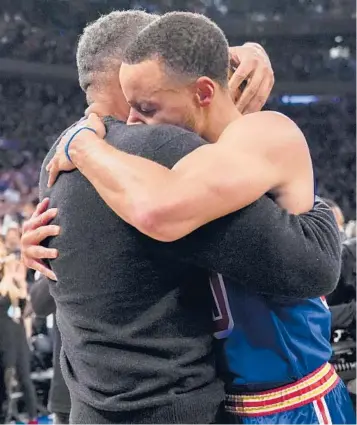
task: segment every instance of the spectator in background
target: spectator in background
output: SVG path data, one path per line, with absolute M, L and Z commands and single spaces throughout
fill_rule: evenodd
M 347 238 L 356 238 L 356 221 L 354 220 L 350 220 L 347 224 L 345 228 L 345 231 Z
M 336 289 L 327 297 L 327 301 L 330 306 L 332 317 L 332 329 L 345 329 L 351 332 L 354 338 L 356 337 L 356 238 L 352 238 L 344 241 L 342 245 L 342 254 L 341 275 Z
M 63 378 L 60 366 L 61 337 L 55 320 L 54 318 L 53 329 L 54 348 L 53 353 L 53 363 L 54 373 L 50 389 L 48 408 L 54 415 L 54 424 L 68 424 L 69 422 L 70 407 L 71 407 L 69 392 Z M 39 316 L 47 316 L 53 314 L 55 315 L 56 307 L 54 300 L 50 294 L 49 290 L 48 279 L 42 275 L 33 285 L 30 295 L 31 295 L 31 302 L 34 313 Z
M 11 392 L 11 387 L 15 369 L 15 341 L 13 337 L 13 331 L 14 325 L 12 320 L 8 315 L 8 310 L 11 305 L 11 299 L 8 293 L 8 274 L 5 278 L 5 264 L 7 253 L 4 243 L 0 240 L 0 330 L 1 328 L 0 335 L 0 423 L 7 423 L 9 420 L 10 410 L 10 405 L 9 401 Z
M 332 200 L 327 198 L 323 198 L 323 200 L 330 208 L 334 214 L 337 223 L 339 228 L 341 237 L 341 241 L 342 241 L 346 240 L 346 236 L 344 228 L 345 222 L 345 220 L 344 215 L 341 209 L 338 205 L 337 203 Z
M 5 244 L 6 248 L 10 254 L 12 253 L 16 253 L 20 252 L 20 239 L 21 235 L 19 226 L 16 222 L 10 225 L 10 226 L 7 230 L 5 237 Z
M 30 202 L 27 202 L 23 205 L 22 210 L 22 218 L 23 220 L 27 220 L 31 217 L 35 210 L 35 206 L 34 203 Z
M 0 320 L 1 328 L 0 337 L 0 353 L 3 361 L 5 358 L 4 367 L 6 395 L 8 400 L 10 395 L 15 373 L 17 379 L 24 394 L 27 411 L 30 423 L 35 423 L 37 415 L 37 406 L 35 390 L 30 377 L 30 353 L 25 325 L 23 318 L 23 312 L 26 304 L 27 294 L 26 269 L 20 260 L 13 254 L 4 258 L 3 276 L 0 285 Z M 7 406 L 5 416 L 11 413 Z

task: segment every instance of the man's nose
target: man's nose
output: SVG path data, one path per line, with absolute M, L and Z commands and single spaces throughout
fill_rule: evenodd
M 129 117 L 128 118 L 127 123 L 128 125 L 145 124 L 145 123 L 141 116 L 137 112 L 132 109 L 130 109 Z

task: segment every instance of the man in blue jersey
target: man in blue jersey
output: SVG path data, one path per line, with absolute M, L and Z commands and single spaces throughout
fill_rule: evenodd
M 172 171 L 149 162 L 138 171 L 130 159 L 121 158 L 137 183 L 137 192 L 129 195 L 140 196 L 141 191 L 151 195 L 155 213 L 146 214 L 137 229 L 159 240 L 174 240 L 184 236 L 205 223 L 243 207 L 267 192 L 281 205 L 293 213 L 305 213 L 312 207 L 314 200 L 314 185 L 311 161 L 304 137 L 294 124 L 285 117 L 269 112 L 243 117 L 238 113 L 226 93 L 224 81 L 228 73 L 228 54 L 225 70 L 211 68 L 204 51 L 205 41 L 220 33 L 222 45 L 214 47 L 223 54 L 227 46 L 223 33 L 208 20 L 197 15 L 179 13 L 166 15 L 142 31 L 135 43 L 128 49 L 121 72 L 121 85 L 131 109 L 129 121 L 133 123 L 172 123 L 193 129 L 209 141 L 218 144 L 198 149 L 177 163 Z M 352 423 L 355 419 L 346 389 L 330 364 L 330 314 L 324 299 L 319 298 L 299 301 L 260 296 L 237 287 L 219 275 L 212 275 L 211 285 L 216 305 L 214 316 L 217 337 L 222 343 L 222 371 L 227 387 L 226 409 L 228 421 L 234 423 Z M 252 150 L 250 145 L 235 157 L 231 134 L 241 135 L 242 142 L 253 139 L 262 151 L 269 145 L 269 154 L 281 158 L 280 168 L 274 160 L 274 168 L 269 160 L 245 163 Z M 118 215 L 130 220 L 122 190 L 114 191 L 116 198 L 104 197 Z M 84 124 L 94 128 L 98 135 L 104 136 L 104 128 L 94 116 Z M 77 139 L 96 142 L 98 136 L 83 130 Z M 222 195 L 221 202 L 210 206 L 211 195 L 219 190 Z M 250 185 L 234 177 L 238 170 L 250 177 Z M 60 162 L 55 160 L 49 167 L 52 177 L 56 176 Z M 70 155 L 70 147 L 66 138 L 62 141 Z M 259 260 L 255 262 L 249 267 L 259 267 Z M 304 273 L 303 263 L 298 273 Z M 201 26 L 197 33 L 197 21 Z M 271 147 L 275 143 L 275 154 Z M 191 54 L 200 51 L 201 55 Z

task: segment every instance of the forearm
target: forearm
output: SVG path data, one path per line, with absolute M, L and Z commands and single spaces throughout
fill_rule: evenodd
M 231 147 L 223 144 L 219 147 L 211 145 L 201 146 L 180 161 L 170 170 L 150 160 L 119 151 L 94 135 L 90 134 L 84 139 L 71 144 L 70 153 L 72 160 L 82 174 L 91 182 L 105 202 L 119 216 L 145 234 L 162 241 L 172 241 L 185 236 L 204 224 L 242 208 L 256 200 L 272 186 L 273 175 L 268 171 L 269 165 L 260 156 L 246 153 L 231 155 Z
M 187 237 L 173 243 L 163 245 L 161 255 L 170 255 L 205 269 L 212 270 L 236 281 L 236 284 L 251 291 L 264 294 L 297 298 L 312 298 L 325 295 L 334 289 L 339 275 L 340 260 L 339 233 L 331 211 L 327 208 L 317 206 L 316 211 L 300 216 L 291 215 L 281 209 L 270 199 L 264 197 L 241 211 L 215 221 L 199 229 Z M 147 241 L 152 244 L 151 250 L 155 249 L 153 242 Z
M 25 300 L 27 297 L 27 282 L 19 282 L 18 284 L 19 286 L 16 285 L 13 279 L 11 279 L 10 282 L 11 288 L 11 292 L 15 298 L 21 300 Z M 26 285 L 25 287 L 22 285 Z
M 26 317 L 28 318 L 24 319 L 24 324 L 26 336 L 26 337 L 29 342 L 32 336 L 32 318 L 30 317 Z

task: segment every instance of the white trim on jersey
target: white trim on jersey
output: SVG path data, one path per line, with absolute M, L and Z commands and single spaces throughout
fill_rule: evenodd
M 321 398 L 313 401 L 314 410 L 318 420 L 318 423 L 322 425 L 332 425 L 332 420 L 330 415 L 329 410 L 324 397 Z

